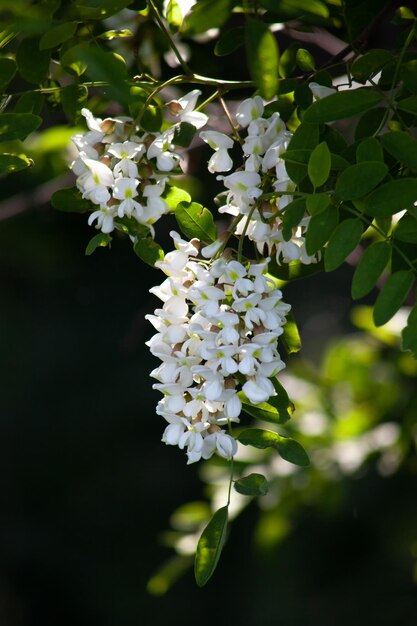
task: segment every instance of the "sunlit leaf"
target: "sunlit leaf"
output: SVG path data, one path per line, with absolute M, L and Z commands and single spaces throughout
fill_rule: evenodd
M 179 203 L 183 202 L 190 203 L 191 201 L 191 197 L 189 193 L 183 189 L 178 187 L 174 186 L 167 185 L 164 193 L 162 196 L 171 211 L 175 211 Z
M 84 253 L 88 256 L 92 255 L 95 250 L 100 247 L 107 247 L 110 243 L 112 239 L 110 235 L 100 232 L 91 239 L 88 244 Z
M 216 240 L 217 232 L 212 213 L 201 205 L 197 203 L 180 202 L 175 211 L 175 216 L 181 230 L 189 239 L 196 238 L 206 243 L 210 243 Z
M 156 262 L 164 260 L 164 252 L 160 245 L 156 243 L 153 239 L 148 237 L 146 238 L 140 239 L 136 242 L 134 246 L 134 250 L 135 254 L 150 266 L 154 267 Z
M 228 516 L 228 507 L 224 506 L 216 511 L 209 523 L 204 530 L 198 542 L 195 560 L 195 578 L 198 586 L 201 587 L 206 584 L 213 574 L 216 568 L 225 542 L 226 536 Z
M 244 445 L 249 445 L 259 449 L 274 448 L 278 451 L 281 457 L 291 463 L 301 466 L 309 466 L 309 458 L 303 447 L 297 442 L 291 438 L 284 437 L 272 431 L 252 428 L 243 431 L 238 435 L 237 440 Z
M 182 29 L 185 34 L 194 34 L 203 33 L 212 28 L 216 28 L 220 27 L 225 23 L 229 16 L 231 11 L 231 0 L 199 0 L 192 8 L 190 13 L 186 17 L 183 23 Z
M 287 353 L 290 354 L 298 352 L 301 348 L 301 340 L 298 328 L 296 322 L 291 312 L 287 316 L 287 320 L 283 328 L 284 331 L 280 338 L 282 342 Z
M 3 153 L 4 154 L 0 154 L 0 174 L 6 174 L 16 172 L 27 168 L 33 165 L 33 161 L 24 155 L 22 154 L 19 155 Z
M 251 75 L 261 94 L 266 99 L 270 99 L 275 95 L 278 85 L 278 77 L 279 51 L 277 41 L 267 25 L 258 20 L 248 18 L 246 25 L 246 34 L 247 56 Z
M 243 495 L 254 496 L 262 496 L 268 494 L 268 482 L 266 478 L 262 474 L 256 473 L 252 473 L 247 476 L 239 479 L 234 482 L 234 487 L 237 492 Z

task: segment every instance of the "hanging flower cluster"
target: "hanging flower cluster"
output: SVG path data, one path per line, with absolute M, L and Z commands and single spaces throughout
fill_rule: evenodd
M 170 174 L 178 167 L 181 156 L 176 150 L 175 137 L 181 122 L 186 122 L 197 128 L 204 126 L 208 118 L 205 114 L 194 110 L 200 91 L 194 90 L 178 100 L 171 101 L 167 106 L 171 115 L 179 120 L 162 133 L 144 132 L 131 117 L 123 117 L 96 119 L 88 109 L 81 110 L 89 129 L 88 133 L 75 135 L 72 139 L 78 150 L 78 156 L 70 166 L 77 178 L 76 184 L 83 197 L 87 199 L 98 208 L 89 215 L 89 224 L 96 222 L 98 228 L 104 233 L 111 233 L 117 226 L 117 218 L 132 218 L 152 231 L 152 225 L 170 210 L 163 196 Z
M 176 249 L 166 255 L 163 261 L 156 263 L 168 277 L 160 286 L 150 290 L 163 301 L 163 306 L 147 317 L 158 332 L 147 344 L 152 352 L 163 363 L 150 374 L 160 382 L 153 386 L 165 395 L 158 404 L 157 411 L 168 423 L 162 438 L 165 443 L 187 449 L 188 463 L 210 458 L 214 452 L 229 460 L 237 450 L 236 440 L 221 427 L 239 421 L 242 405 L 238 391 L 242 391 L 250 403 L 257 405 L 276 395 L 273 380 L 285 366 L 277 350 L 277 341 L 282 332 L 290 306 L 282 301 L 282 294 L 265 274 L 268 267 L 268 259 L 260 263 L 241 263 L 235 260 L 220 257 L 210 263 L 198 258 L 200 241 L 185 242 L 177 233 L 171 232 Z
M 287 130 L 284 123 L 276 111 L 269 117 L 264 116 L 264 103 L 258 95 L 254 98 L 245 100 L 239 105 L 236 117 L 241 128 L 247 128 L 246 138 L 241 142 L 242 164 L 230 174 L 217 176 L 223 183 L 227 191 L 227 203 L 220 207 L 219 212 L 243 217 L 236 227 L 235 234 L 245 236 L 254 242 L 261 254 L 275 255 L 277 263 L 299 261 L 305 265 L 316 261 L 317 257 L 307 255 L 305 247 L 305 234 L 310 217 L 305 216 L 286 240 L 284 236 L 282 219 L 286 207 L 293 199 L 292 194 L 296 189 L 286 170 L 285 161 L 280 157 L 287 149 L 292 133 Z M 208 164 L 209 172 L 229 172 L 233 167 L 233 162 L 228 152 L 234 145 L 234 141 L 225 134 L 214 131 L 202 131 L 199 136 L 215 150 Z M 259 200 L 262 195 L 269 199 Z

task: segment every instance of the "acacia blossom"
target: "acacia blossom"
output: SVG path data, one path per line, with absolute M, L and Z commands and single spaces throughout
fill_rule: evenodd
M 76 185 L 82 196 L 98 207 L 89 216 L 89 224 L 96 223 L 96 227 L 104 233 L 110 233 L 116 228 L 122 228 L 121 218 L 129 218 L 146 227 L 153 234 L 152 225 L 170 210 L 164 196 L 168 188 L 169 174 L 178 168 L 181 158 L 175 144 L 175 136 L 181 122 L 186 122 L 196 128 L 201 128 L 207 122 L 207 115 L 194 110 L 201 91 L 193 90 L 175 102 L 177 122 L 161 133 L 144 131 L 130 117 L 107 118 L 103 120 L 95 117 L 88 109 L 81 109 L 89 130 L 85 133 L 76 135 L 72 139 L 79 153 L 70 166 L 77 178 Z
M 153 314 L 146 316 L 157 332 L 147 343 L 153 355 L 161 359 L 161 364 L 150 373 L 158 382 L 153 386 L 165 395 L 157 406 L 157 411 L 168 423 L 162 438 L 167 445 L 176 445 L 187 451 L 188 463 L 209 458 L 214 453 L 229 459 L 237 452 L 237 445 L 233 436 L 222 427 L 238 421 L 242 408 L 242 396 L 255 405 L 264 402 L 276 394 L 273 382 L 277 374 L 285 367 L 277 348 L 277 341 L 282 332 L 290 306 L 282 301 L 282 294 L 267 276 L 268 259 L 261 263 L 243 263 L 221 257 L 211 262 L 196 260 L 200 246 L 198 240 L 183 241 L 177 233 L 171 232 L 176 248 L 156 264 L 168 276 L 164 282 L 150 290 L 164 303 Z

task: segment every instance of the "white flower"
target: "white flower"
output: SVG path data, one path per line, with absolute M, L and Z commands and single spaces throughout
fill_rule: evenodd
M 235 439 L 222 430 L 216 432 L 205 437 L 202 450 L 202 457 L 205 459 L 209 459 L 215 451 L 221 456 L 229 460 L 237 453 L 237 444 Z
M 108 234 L 114 230 L 114 207 L 108 207 L 105 205 L 101 205 L 100 209 L 90 214 L 88 220 L 88 224 L 92 225 L 93 222 L 97 220 L 97 228 L 101 229 L 102 232 Z
M 175 109 L 175 105 L 177 105 L 177 110 L 176 114 L 180 119 L 181 122 L 186 122 L 198 129 L 202 127 L 207 123 L 208 117 L 206 114 L 200 112 L 194 111 L 198 98 L 201 94 L 201 90 L 195 89 L 182 97 L 178 100 L 170 103 L 174 105 L 173 109 Z
M 237 110 L 236 118 L 240 126 L 244 127 L 248 126 L 250 122 L 262 116 L 264 109 L 262 98 L 259 96 L 255 96 L 255 98 L 250 98 L 243 101 L 239 106 Z
M 337 90 L 333 88 L 327 87 L 319 84 L 315 82 L 310 82 L 308 86 L 312 92 L 315 99 L 319 100 L 333 94 L 337 92 Z

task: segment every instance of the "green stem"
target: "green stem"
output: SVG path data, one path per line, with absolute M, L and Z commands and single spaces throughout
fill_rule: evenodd
M 234 138 L 238 143 L 242 143 L 242 140 L 236 126 L 234 124 L 229 111 L 225 102 L 223 98 L 221 97 L 220 96 L 219 101 L 221 106 L 224 112 L 228 122 L 232 130 L 232 135 L 233 133 Z
M 153 0 L 148 0 L 148 3 L 154 14 L 159 27 L 164 34 L 168 40 L 169 44 L 173 51 L 178 61 L 186 74 L 193 75 L 192 71 L 186 62 L 182 57 L 169 31 L 166 27 L 162 18 Z

